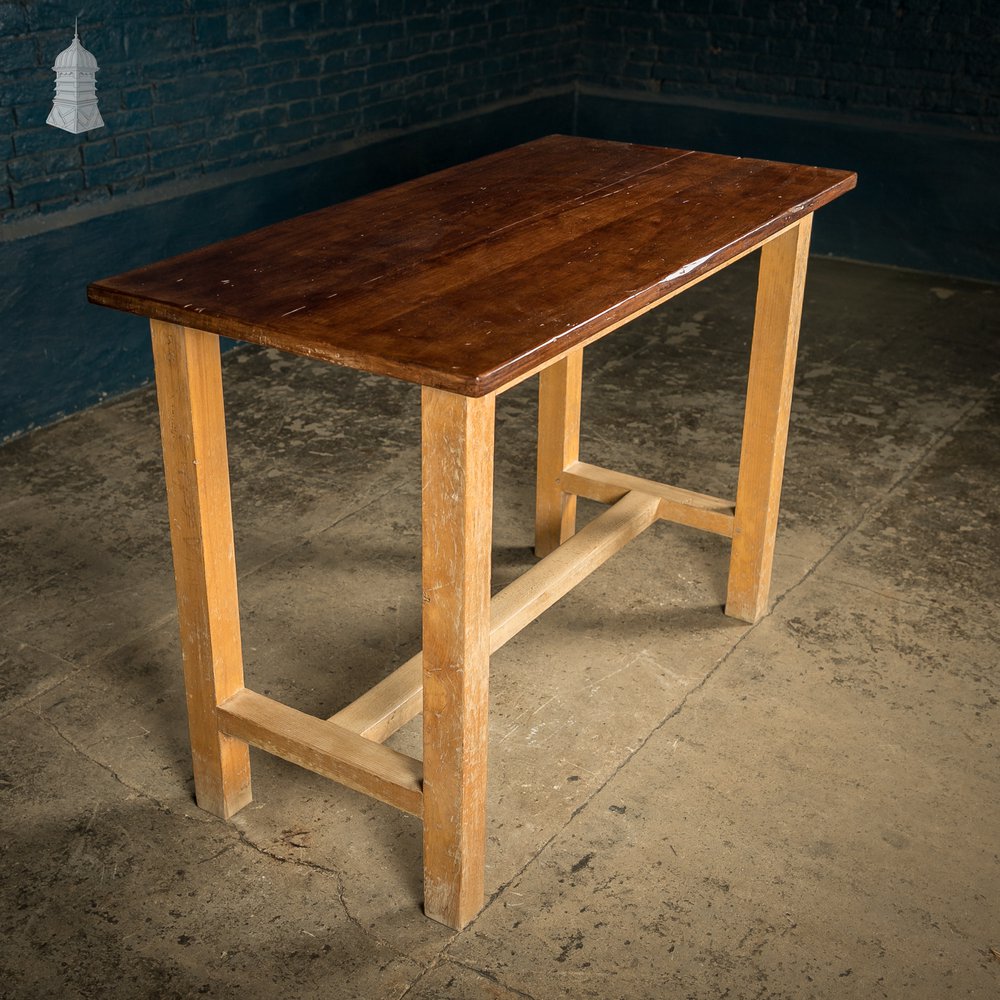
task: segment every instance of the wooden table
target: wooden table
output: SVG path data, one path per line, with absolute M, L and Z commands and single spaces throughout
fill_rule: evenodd
M 423 819 L 425 913 L 461 929 L 483 905 L 489 655 L 658 518 L 733 538 L 725 613 L 752 623 L 767 603 L 812 211 L 855 186 L 852 173 L 676 150 L 553 136 L 90 285 L 90 301 L 151 318 L 196 794 L 199 806 L 226 819 L 251 801 L 248 744 L 253 744 Z M 422 385 L 423 651 L 329 720 L 307 715 L 244 687 L 218 334 Z M 668 486 L 578 461 L 583 347 L 760 247 L 760 270 L 736 502 Z M 536 551 L 542 560 L 490 602 L 494 410 L 497 394 L 539 374 Z M 423 761 L 383 746 L 387 736 L 423 710 Z M 578 495 L 612 505 L 582 530 L 574 531 Z

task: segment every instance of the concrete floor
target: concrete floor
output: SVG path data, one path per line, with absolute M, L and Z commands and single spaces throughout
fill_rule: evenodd
M 721 615 L 728 549 L 724 539 L 661 523 L 645 534 L 493 657 L 487 908 L 459 935 L 421 916 L 420 828 L 414 819 L 255 751 L 255 802 L 227 825 L 193 806 L 154 399 L 149 390 L 43 430 L 0 450 L 0 704 L 0 994 L 5 998 L 602 998 L 996 998 L 1000 977 L 1000 789 L 998 761 L 1000 408 L 1000 287 L 818 259 L 809 278 L 771 612 L 753 629 Z M 229 354 L 225 366 L 247 672 L 251 685 L 314 714 L 330 713 L 419 648 L 418 394 L 413 387 L 258 350 Z M 747 260 L 587 351 L 584 459 L 719 495 L 733 495 L 754 272 Z M 494 575 L 499 586 L 531 564 L 534 384 L 505 395 L 499 406 Z M 416 722 L 392 741 L 417 753 Z

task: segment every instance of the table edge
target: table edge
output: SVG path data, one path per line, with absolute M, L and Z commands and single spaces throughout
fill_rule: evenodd
M 857 174 L 851 171 L 837 171 L 843 175 L 840 180 L 816 195 L 788 209 L 754 231 L 702 258 L 689 270 L 674 273 L 634 295 L 624 307 L 620 304 L 578 326 L 565 331 L 508 363 L 478 375 L 452 375 L 439 369 L 425 368 L 411 361 L 404 363 L 347 350 L 323 350 L 320 344 L 313 350 L 297 341 L 293 347 L 279 330 L 263 327 L 253 330 L 254 338 L 247 340 L 245 323 L 239 331 L 231 320 L 189 311 L 177 306 L 121 292 L 102 284 L 114 278 L 101 279 L 87 285 L 87 298 L 90 303 L 159 321 L 199 330 L 309 358 L 427 386 L 474 398 L 501 391 L 509 384 L 582 343 L 599 339 L 602 330 L 608 332 L 647 310 L 658 301 L 678 293 L 710 271 L 717 270 L 755 250 L 778 234 L 856 186 Z

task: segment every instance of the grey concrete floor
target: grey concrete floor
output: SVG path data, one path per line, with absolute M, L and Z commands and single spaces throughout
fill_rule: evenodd
M 154 397 L 148 390 L 31 435 L 0 451 L 0 716 L 0 995 L 6 998 L 338 997 L 476 998 L 994 998 L 1000 986 L 1000 776 L 998 765 L 1000 406 L 1000 289 L 995 286 L 817 259 L 809 276 L 771 610 L 754 628 L 723 617 L 726 540 L 664 523 L 648 531 L 492 658 L 487 907 L 459 935 L 422 917 L 418 821 L 255 751 L 253 804 L 226 825 L 193 805 Z M 254 349 L 230 354 L 224 363 L 248 683 L 314 715 L 333 712 L 419 648 L 419 393 L 406 385 Z M 586 351 L 584 459 L 718 495 L 733 495 L 755 275 L 747 260 Z M 526 383 L 499 402 L 494 576 L 499 587 L 531 564 L 534 386 Z M 419 753 L 417 722 L 393 737 L 394 745 Z

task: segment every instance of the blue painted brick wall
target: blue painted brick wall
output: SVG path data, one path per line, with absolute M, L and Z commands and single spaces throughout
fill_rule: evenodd
M 99 59 L 98 92 L 107 127 L 78 137 L 44 125 L 54 85 L 51 61 L 69 43 L 76 7 L 68 2 L 0 2 L 0 215 L 11 222 L 246 165 L 276 161 L 381 130 L 405 129 L 572 81 L 679 97 L 714 98 L 871 117 L 893 122 L 936 123 L 984 133 L 1000 134 L 1000 5 L 992 0 L 904 0 L 839 4 L 825 0 L 592 0 L 583 4 L 564 0 L 340 0 L 237 2 L 233 0 L 150 0 L 129 6 L 110 0 L 87 0 L 80 37 Z
M 995 0 L 907 0 L 836 3 L 831 0 L 626 0 L 598 0 L 584 4 L 580 75 L 584 83 L 664 95 L 729 100 L 883 119 L 887 122 L 932 124 L 988 134 L 1000 134 L 1000 4 Z
M 579 22 L 579 6 L 562 1 L 520 0 L 421 2 L 417 0 L 315 0 L 247 3 L 222 0 L 145 0 L 138 4 L 88 0 L 80 26 L 81 42 L 99 59 L 98 99 L 107 127 L 78 136 L 44 125 L 54 89 L 53 58 L 71 42 L 73 19 L 79 7 L 66 2 L 0 2 L 0 152 L 6 165 L 0 180 L 0 213 L 10 222 L 234 167 L 288 158 L 379 130 L 402 129 L 445 118 L 544 87 L 570 83 L 575 78 Z

